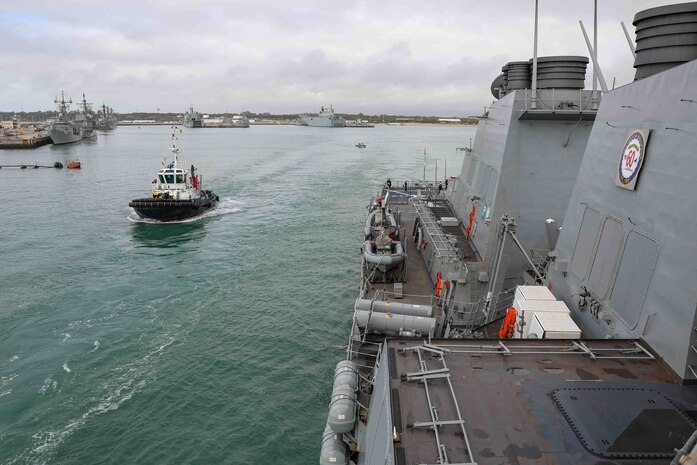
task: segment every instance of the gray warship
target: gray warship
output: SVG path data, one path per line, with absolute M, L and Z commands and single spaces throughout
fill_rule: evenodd
M 322 106 L 318 115 L 301 115 L 300 120 L 300 125 L 316 127 L 346 127 L 346 121 L 342 118 L 336 115 L 332 106 L 326 107 Z
M 105 131 L 114 130 L 118 126 L 118 122 L 113 112 L 113 109 L 103 104 L 101 113 L 98 115 L 96 123 L 96 128 L 101 131 Z
M 83 130 L 81 125 L 68 119 L 68 111 L 72 100 L 65 101 L 64 92 L 61 92 L 61 100 L 54 99 L 54 103 L 58 105 L 59 114 L 57 120 L 51 124 L 50 133 L 51 139 L 55 145 L 67 144 L 77 142 L 81 140 L 83 136 Z
M 635 82 L 607 91 L 600 69 L 593 66 L 604 92 L 583 89 L 588 58 L 572 56 L 540 57 L 507 63 L 491 87 L 496 100 L 479 119 L 474 146 L 466 151 L 460 175 L 441 181 L 388 180 L 372 198 L 364 230 L 363 266 L 345 358 L 337 363 L 320 450 L 319 464 L 394 465 L 419 464 L 695 464 L 697 455 L 697 233 L 694 149 L 697 139 L 697 1 L 649 9 L 636 14 Z
M 199 112 L 194 111 L 192 104 L 188 111 L 184 115 L 183 123 L 185 127 L 192 128 L 204 128 L 204 120 L 202 116 Z
M 91 104 L 86 101 L 85 95 L 83 92 L 83 98 L 81 103 L 82 107 L 82 112 L 76 119 L 76 123 L 82 127 L 83 139 L 93 139 L 97 137 L 97 132 L 98 126 Z

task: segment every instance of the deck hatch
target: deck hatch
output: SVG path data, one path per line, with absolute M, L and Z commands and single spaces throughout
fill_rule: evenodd
M 675 449 L 681 448 L 697 428 L 697 424 L 692 420 L 664 395 L 651 389 L 635 388 L 565 388 L 556 390 L 551 393 L 552 398 L 585 448 L 592 453 L 609 458 L 671 458 L 675 456 Z

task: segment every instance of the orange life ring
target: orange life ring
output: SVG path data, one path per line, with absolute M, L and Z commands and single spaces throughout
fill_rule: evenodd
M 502 326 L 499 332 L 499 339 L 511 338 L 514 334 L 516 321 L 516 309 L 513 307 L 509 307 L 506 314 L 504 318 Z

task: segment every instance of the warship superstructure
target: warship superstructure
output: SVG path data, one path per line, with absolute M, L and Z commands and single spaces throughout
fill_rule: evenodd
M 320 464 L 681 464 L 694 464 L 697 453 L 697 266 L 694 145 L 697 140 L 697 37 L 697 2 L 642 10 L 637 15 L 636 82 L 602 93 L 582 89 L 587 60 L 583 57 L 541 57 L 508 63 L 491 87 L 498 100 L 480 117 L 474 146 L 466 154 L 460 174 L 446 181 L 388 180 L 371 201 L 364 233 L 365 242 L 360 291 L 355 303 L 346 358 L 337 364 L 320 451 Z
M 326 107 L 322 106 L 318 115 L 301 115 L 300 120 L 300 124 L 305 126 L 322 127 L 346 127 L 346 121 L 342 118 L 336 115 L 332 106 Z
M 93 139 L 97 137 L 97 122 L 93 113 L 91 104 L 86 101 L 84 92 L 81 104 L 82 111 L 75 120 L 82 127 L 83 139 Z
M 70 99 L 66 101 L 64 96 L 64 92 L 61 92 L 61 100 L 54 99 L 54 103 L 58 105 L 59 114 L 57 120 L 51 124 L 50 133 L 51 139 L 55 145 L 67 144 L 77 142 L 81 140 L 83 136 L 83 130 L 82 126 L 74 121 L 69 120 L 68 113 L 69 107 L 72 102 Z

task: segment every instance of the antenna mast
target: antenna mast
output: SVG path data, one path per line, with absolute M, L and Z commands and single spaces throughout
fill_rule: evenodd
M 531 105 L 531 109 L 537 109 L 537 94 L 536 96 L 537 88 L 537 53 L 538 31 L 538 0 L 535 0 L 534 32 L 534 39 L 533 62 L 532 76 Z
M 599 105 L 599 101 L 597 93 L 597 86 L 598 82 L 596 66 L 595 61 L 594 62 L 592 80 L 593 87 L 592 88 L 592 109 L 597 110 Z M 596 60 L 597 62 L 598 44 L 597 38 L 598 34 L 597 7 L 597 0 L 594 0 L 594 36 L 593 49 L 596 55 Z

